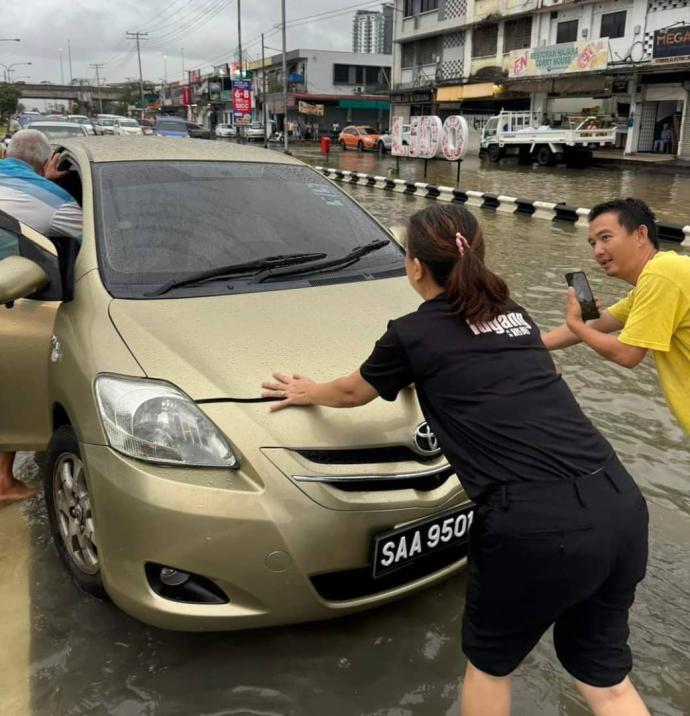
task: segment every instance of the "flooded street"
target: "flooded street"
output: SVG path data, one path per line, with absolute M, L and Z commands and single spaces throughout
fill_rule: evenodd
M 4 646 L 0 660 L 0 716 L 77 716 L 88 714 L 115 716 L 457 716 L 465 660 L 459 648 L 465 586 L 464 574 L 392 605 L 335 621 L 254 631 L 200 634 L 166 632 L 142 625 L 108 604 L 97 602 L 77 591 L 58 562 L 41 498 L 0 510 L 0 639 Z M 661 395 L 651 357 L 632 372 L 604 361 L 587 348 L 574 347 L 554 357 L 583 408 L 615 448 L 648 499 L 651 518 L 650 556 L 647 579 L 641 584 L 631 617 L 631 644 L 635 660 L 633 679 L 654 716 L 688 716 L 690 707 L 690 441 L 672 419 Z M 476 209 L 487 236 L 487 263 L 506 278 L 515 297 L 545 330 L 563 321 L 565 305 L 564 272 L 583 268 L 604 305 L 625 294 L 626 285 L 605 277 L 590 255 L 585 231 L 572 226 Z M 461 188 L 590 207 L 602 199 L 619 195 L 642 197 L 662 219 L 678 224 L 690 224 L 690 175 L 654 175 L 633 170 L 598 168 L 588 171 L 524 167 L 510 161 L 497 167 L 470 157 L 462 165 Z M 589 713 L 558 662 L 548 633 L 515 674 L 513 713 L 519 716 L 580 716 Z M 430 201 L 366 187 L 342 185 L 386 225 L 398 224 Z M 330 165 L 373 174 L 384 174 L 396 161 L 336 150 Z M 455 166 L 430 162 L 428 182 L 454 185 Z M 31 479 L 38 473 L 33 455 L 21 455 L 21 474 Z M 421 179 L 422 161 L 408 168 L 401 162 L 401 176 Z M 314 164 L 326 164 L 314 151 L 303 156 Z M 673 244 L 662 248 L 690 252 Z

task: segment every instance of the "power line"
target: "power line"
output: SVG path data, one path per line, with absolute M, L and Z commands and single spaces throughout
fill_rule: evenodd
M 100 82 L 99 71 L 105 66 L 101 63 L 94 63 L 89 65 L 89 69 L 95 69 L 96 75 L 97 96 L 99 103 L 100 112 L 103 113 L 103 108 L 102 101 L 100 93 Z

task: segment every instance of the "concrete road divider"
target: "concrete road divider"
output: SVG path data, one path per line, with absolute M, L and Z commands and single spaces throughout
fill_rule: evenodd
M 519 214 L 561 223 L 568 223 L 581 228 L 588 228 L 590 209 L 576 207 L 563 202 L 546 202 L 481 192 L 406 180 L 371 175 L 326 167 L 315 166 L 316 170 L 332 179 L 347 183 L 355 183 L 389 191 L 408 194 L 417 197 L 448 202 L 462 203 L 471 206 L 503 213 Z M 685 226 L 661 221 L 657 223 L 660 239 L 690 247 L 690 225 Z

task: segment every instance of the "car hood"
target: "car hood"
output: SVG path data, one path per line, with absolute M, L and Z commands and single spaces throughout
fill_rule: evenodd
M 110 316 L 118 331 L 148 377 L 171 381 L 194 399 L 255 399 L 260 397 L 260 384 L 275 371 L 303 373 L 318 381 L 329 380 L 353 371 L 368 357 L 377 339 L 385 332 L 388 320 L 413 311 L 420 302 L 403 277 L 298 289 L 183 299 L 132 300 L 114 299 L 110 305 Z

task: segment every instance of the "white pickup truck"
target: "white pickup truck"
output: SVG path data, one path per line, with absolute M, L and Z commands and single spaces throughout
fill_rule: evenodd
M 536 128 L 532 126 L 534 115 L 529 112 L 502 111 L 499 115 L 490 118 L 483 128 L 480 147 L 480 154 L 486 152 L 491 161 L 496 162 L 506 155 L 513 153 L 518 155 L 521 163 L 530 163 L 534 161 L 543 166 L 554 165 L 563 162 L 569 165 L 586 165 L 591 161 L 593 148 L 614 145 L 616 137 L 616 127 L 605 128 L 599 127 L 599 121 L 595 116 L 587 117 L 575 126 L 556 128 L 545 126 Z

